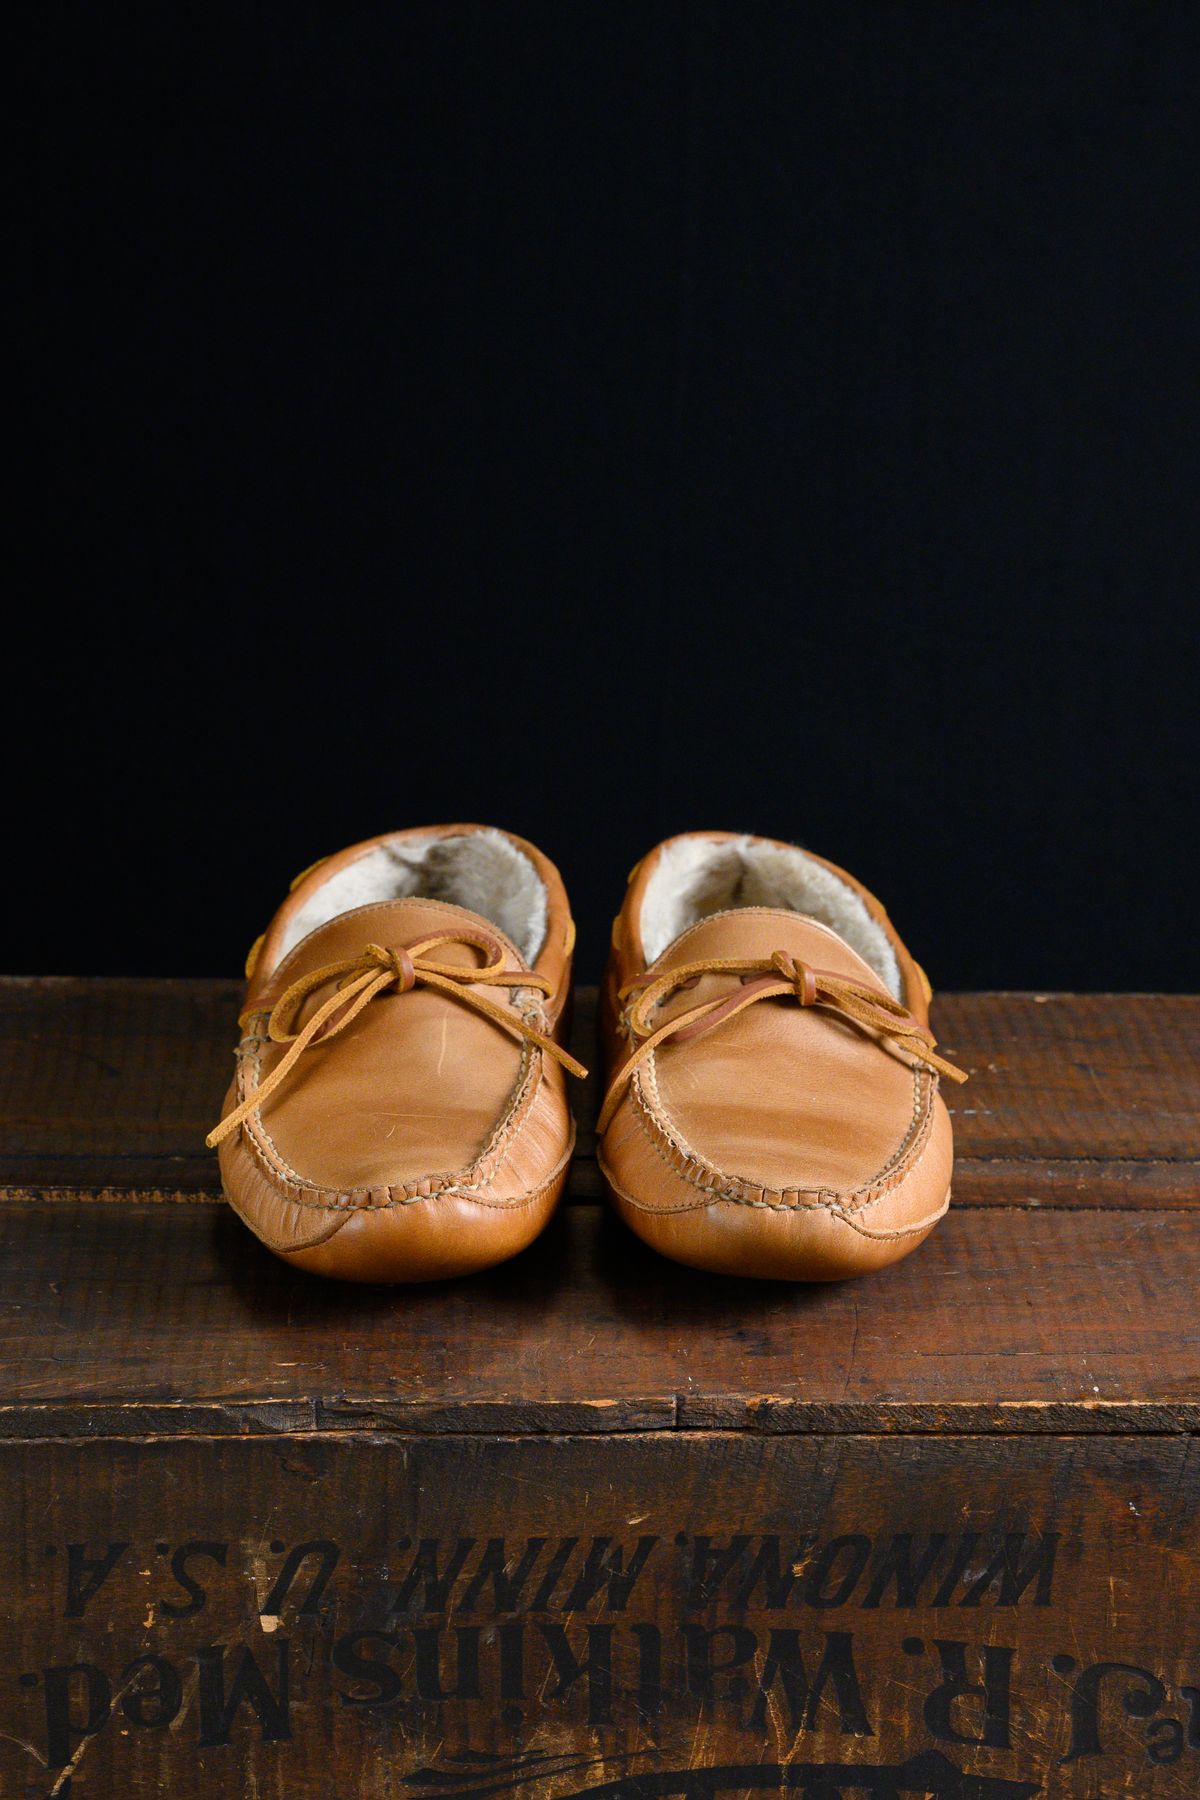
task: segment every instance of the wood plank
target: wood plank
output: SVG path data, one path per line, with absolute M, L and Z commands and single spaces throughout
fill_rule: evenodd
M 1007 994 L 948 994 L 937 999 L 934 1019 L 941 1049 L 970 1072 L 971 1083 L 951 1096 L 962 1155 L 969 1159 L 1002 1156 L 1032 1160 L 1077 1157 L 1196 1161 L 1200 1148 L 1200 996 Z
M 406 1290 L 351 1288 L 305 1276 L 266 1253 L 227 1209 L 116 1206 L 0 1208 L 0 1364 L 6 1369 L 0 1435 L 321 1429 L 539 1433 L 738 1428 L 756 1433 L 878 1431 L 1166 1431 L 1200 1428 L 1200 1214 L 1176 1212 L 1046 1212 L 959 1208 L 912 1258 L 867 1280 L 822 1287 L 726 1280 L 685 1270 L 645 1250 L 604 1207 L 564 1208 L 542 1239 L 512 1264 L 468 1280 Z
M 952 1096 L 958 1150 L 955 1195 L 958 1204 L 1162 1209 L 1200 1205 L 1200 999 L 1186 997 L 998 995 L 942 996 L 934 1018 L 944 1046 L 973 1071 L 970 1086 Z M 232 982 L 86 980 L 0 980 L 0 1200 L 91 1200 L 220 1201 L 214 1158 L 202 1145 L 228 1078 L 240 985 Z M 586 1091 L 576 1092 L 581 1134 L 569 1192 L 578 1201 L 602 1197 L 590 1134 L 599 1081 L 595 1073 Z M 593 1065 L 593 990 L 580 990 L 575 1027 L 576 1048 Z
M 242 983 L 227 981 L 8 978 L 0 982 L 0 1187 L 14 1198 L 51 1190 L 82 1199 L 144 1192 L 157 1198 L 219 1198 L 214 1156 L 203 1145 L 230 1078 Z
M 962 1204 L 1152 1207 L 1196 1206 L 1200 1196 L 1200 1000 L 1191 996 L 966 994 L 939 997 L 934 1020 L 943 1050 L 970 1071 L 971 1083 L 947 1096 L 956 1133 L 955 1199 Z
M 950 997 L 938 1009 L 943 1043 L 976 1071 L 958 1106 L 957 1206 L 914 1257 L 865 1281 L 815 1289 L 710 1278 L 657 1259 L 594 1203 L 566 1208 L 525 1256 L 480 1278 L 411 1291 L 350 1288 L 305 1277 L 268 1255 L 225 1207 L 201 1204 L 217 1191 L 201 1138 L 229 1069 L 234 983 L 28 982 L 0 986 L 0 1182 L 23 1203 L 0 1207 L 0 1510 L 0 1599 L 9 1621 L 0 1690 L 0 1790 L 25 1800 L 286 1793 L 297 1800 L 516 1796 L 720 1800 L 791 1789 L 817 1800 L 1181 1799 L 1199 1790 L 1200 1695 L 1194 1624 L 1200 1602 L 1200 1380 L 1197 1001 L 997 995 Z M 554 1600 L 503 1599 L 492 1577 L 468 1584 L 481 1555 L 509 1580 L 530 1547 L 576 1560 Z M 592 1546 L 629 1560 L 644 1537 L 651 1557 L 623 1601 L 616 1578 L 576 1587 Z M 426 1538 L 441 1567 L 469 1539 L 462 1582 L 397 1592 Z M 686 1570 L 704 1544 L 731 1552 L 726 1574 L 696 1589 Z M 575 1195 L 598 1191 L 584 1135 Z M 651 1643 L 662 1673 L 651 1696 L 640 1657 Z M 933 1556 L 907 1597 L 902 1564 Z M 812 1698 L 828 1656 L 842 1673 Z
M 1186 1438 L 791 1438 L 658 1433 L 599 1439 L 291 1437 L 0 1444 L 0 1599 L 6 1619 L 0 1693 L 0 1791 L 16 1800 L 70 1799 L 299 1800 L 477 1800 L 507 1792 L 521 1800 L 733 1800 L 785 1790 L 818 1800 L 1187 1800 L 1200 1784 L 1196 1619 L 1200 1614 L 1200 1445 Z

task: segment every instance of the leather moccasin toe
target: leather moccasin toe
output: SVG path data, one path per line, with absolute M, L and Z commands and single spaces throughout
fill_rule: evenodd
M 562 1191 L 574 1138 L 563 1075 L 584 1073 L 560 1044 L 568 998 L 574 930 L 562 881 L 552 862 L 520 838 L 479 826 L 444 826 L 401 832 L 356 845 L 304 872 L 251 955 L 235 1077 L 216 1131 L 225 1196 L 263 1243 L 288 1261 L 320 1274 L 373 1282 L 420 1281 L 460 1275 L 500 1262 L 524 1248 L 544 1227 Z
M 619 1215 L 650 1245 L 679 1262 L 726 1274 L 827 1281 L 862 1274 L 902 1258 L 922 1241 L 948 1207 L 953 1136 L 938 1078 L 965 1078 L 938 1055 L 928 1025 L 929 986 L 876 899 L 845 871 L 790 844 L 727 833 L 697 833 L 660 844 L 634 871 L 617 921 L 600 1014 L 611 1083 L 597 1129 L 601 1165 Z

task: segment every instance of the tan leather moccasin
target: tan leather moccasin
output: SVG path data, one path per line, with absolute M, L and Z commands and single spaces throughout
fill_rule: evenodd
M 611 1083 L 598 1125 L 600 1163 L 619 1214 L 649 1245 L 680 1262 L 726 1274 L 827 1281 L 869 1272 L 907 1255 L 947 1209 L 952 1165 L 952 1126 L 938 1091 L 940 1075 L 965 1078 L 936 1054 L 928 1023 L 929 986 L 875 898 L 843 870 L 790 844 L 709 831 L 660 843 L 634 870 L 615 930 L 600 1014 Z
M 542 1231 L 562 1191 L 574 1140 L 563 1072 L 585 1073 L 561 1046 L 575 930 L 558 869 L 530 843 L 498 830 L 459 824 L 404 831 L 357 844 L 305 871 L 251 953 L 235 1078 L 210 1144 L 218 1143 L 225 1194 L 239 1215 L 271 1250 L 311 1272 L 369 1282 L 421 1281 L 470 1273 L 513 1256 Z

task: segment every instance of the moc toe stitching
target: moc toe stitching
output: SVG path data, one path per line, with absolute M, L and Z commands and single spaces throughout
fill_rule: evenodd
M 341 1213 L 376 1212 L 450 1196 L 459 1197 L 495 1208 L 531 1205 L 562 1170 L 565 1157 L 548 1177 L 504 1200 L 482 1197 L 502 1174 L 522 1130 L 533 1110 L 541 1087 L 543 1058 L 541 1051 L 525 1051 L 509 1103 L 477 1156 L 460 1170 L 436 1172 L 399 1184 L 337 1189 L 309 1180 L 283 1157 L 267 1129 L 259 1108 L 244 1122 L 243 1136 L 261 1173 L 280 1196 L 296 1206 Z M 257 1083 L 259 1071 L 258 1041 L 246 1044 L 241 1070 L 249 1069 L 254 1079 L 244 1085 L 247 1095 Z
M 924 1070 L 914 1069 L 914 1108 L 907 1129 L 892 1155 L 872 1177 L 852 1189 L 797 1187 L 775 1189 L 723 1169 L 689 1143 L 669 1115 L 654 1078 L 654 1057 L 633 1079 L 626 1103 L 655 1153 L 675 1179 L 699 1190 L 702 1197 L 685 1206 L 657 1205 L 641 1201 L 620 1187 L 624 1200 L 641 1212 L 669 1215 L 719 1203 L 775 1212 L 826 1211 L 849 1222 L 898 1190 L 918 1166 L 933 1128 L 938 1079 Z M 607 1178 L 614 1180 L 600 1151 L 600 1159 Z M 863 1235 L 877 1235 L 865 1229 Z

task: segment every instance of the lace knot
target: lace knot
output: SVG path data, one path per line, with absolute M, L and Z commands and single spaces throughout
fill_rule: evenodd
M 381 970 L 388 970 L 398 992 L 404 995 L 416 985 L 416 972 L 412 957 L 407 946 L 387 947 L 372 943 L 366 946 L 363 960 L 365 964 L 369 958 L 373 958 Z
M 817 982 L 816 971 L 806 963 L 793 957 L 790 953 L 778 949 L 771 956 L 771 964 L 783 980 L 790 984 L 801 1007 L 813 1007 L 817 1002 Z
M 837 1015 L 877 1041 L 885 1052 L 909 1055 L 932 1073 L 960 1083 L 967 1075 L 936 1053 L 936 1040 L 898 998 L 867 983 L 836 971 L 814 968 L 785 950 L 777 949 L 768 956 L 753 958 L 709 958 L 678 966 L 657 977 L 641 979 L 622 990 L 621 998 L 629 1002 L 624 1021 L 632 1052 L 613 1078 L 597 1121 L 597 1133 L 604 1134 L 633 1075 L 664 1042 L 685 1045 L 763 1000 L 794 999 L 802 1008 L 818 1008 Z M 711 976 L 737 976 L 738 987 L 712 996 L 654 1028 L 650 1018 L 656 1008 Z
M 421 984 L 470 1007 L 528 1046 L 537 1048 L 578 1078 L 587 1072 L 551 1035 L 543 1006 L 535 1000 L 523 1013 L 496 1004 L 477 989 L 526 990 L 545 996 L 553 990 L 549 977 L 532 970 L 506 968 L 503 944 L 489 933 L 467 926 L 396 947 L 367 943 L 359 955 L 300 975 L 280 996 L 269 1015 L 268 1036 L 272 1044 L 288 1047 L 284 1056 L 206 1138 L 212 1148 L 237 1129 L 287 1077 L 304 1051 L 330 1043 L 380 995 L 393 990 L 402 997 Z M 429 953 L 451 946 L 468 949 L 478 960 L 446 963 Z M 333 991 L 298 1030 L 297 1020 L 314 994 L 332 982 Z

